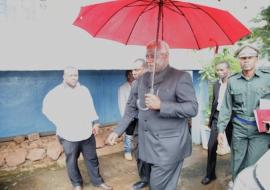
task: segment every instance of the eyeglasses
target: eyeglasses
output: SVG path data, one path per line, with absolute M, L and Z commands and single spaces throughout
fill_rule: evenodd
M 151 54 L 146 54 L 145 57 L 149 59 L 149 58 L 154 59 L 154 55 L 155 57 L 154 53 L 149 53 Z M 157 53 L 157 58 L 163 56 L 168 55 L 168 53 Z
M 146 56 L 144 57 L 154 59 L 154 54 L 146 54 Z

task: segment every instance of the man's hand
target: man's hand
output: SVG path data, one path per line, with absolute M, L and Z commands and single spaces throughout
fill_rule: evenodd
M 99 131 L 99 124 L 94 124 L 92 131 L 92 132 L 94 135 L 94 136 L 98 135 Z
M 106 144 L 113 145 L 117 144 L 116 139 L 118 138 L 118 134 L 114 132 L 110 133 L 110 134 L 107 138 L 105 142 Z
M 145 94 L 145 103 L 146 107 L 152 110 L 159 110 L 160 108 L 160 106 L 161 102 L 159 97 L 155 95 L 151 94 L 147 93 L 149 94 Z
M 223 145 L 224 145 L 225 139 L 225 134 L 224 133 L 220 133 L 219 132 L 218 137 L 217 141 L 218 139 L 218 144 Z

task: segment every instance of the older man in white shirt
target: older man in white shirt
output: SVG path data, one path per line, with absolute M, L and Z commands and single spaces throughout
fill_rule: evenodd
M 56 133 L 60 141 L 63 146 L 66 158 L 66 164 L 70 180 L 75 190 L 82 190 L 83 180 L 79 170 L 77 161 L 81 152 L 83 154 L 89 175 L 94 186 L 100 187 L 100 189 L 106 190 L 110 190 L 113 188 L 105 184 L 99 172 L 99 164 L 96 152 L 96 144 L 94 135 L 98 133 L 99 126 L 98 121 L 98 116 L 95 110 L 92 98 L 89 90 L 78 82 L 79 75 L 78 74 L 78 69 L 73 67 L 68 67 L 64 69 L 63 82 L 51 90 L 44 99 L 43 104 L 43 112 L 47 117 L 56 127 Z

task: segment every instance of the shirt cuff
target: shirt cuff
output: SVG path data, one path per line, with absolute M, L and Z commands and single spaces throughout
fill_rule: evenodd
M 170 117 L 173 113 L 172 114 L 172 109 L 171 109 L 173 105 L 172 105 L 168 102 L 164 102 L 164 101 L 160 103 L 160 109 L 156 111 L 159 111 L 160 116 L 165 117 Z
M 224 128 L 220 128 L 219 126 L 218 131 L 218 133 L 224 133 L 225 129 Z

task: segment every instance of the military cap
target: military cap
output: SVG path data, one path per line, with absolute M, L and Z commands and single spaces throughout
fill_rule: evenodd
M 259 54 L 259 50 L 256 48 L 250 45 L 245 45 L 241 47 L 236 51 L 235 56 L 236 57 L 240 58 L 241 57 L 249 57 L 253 56 L 257 57 Z

